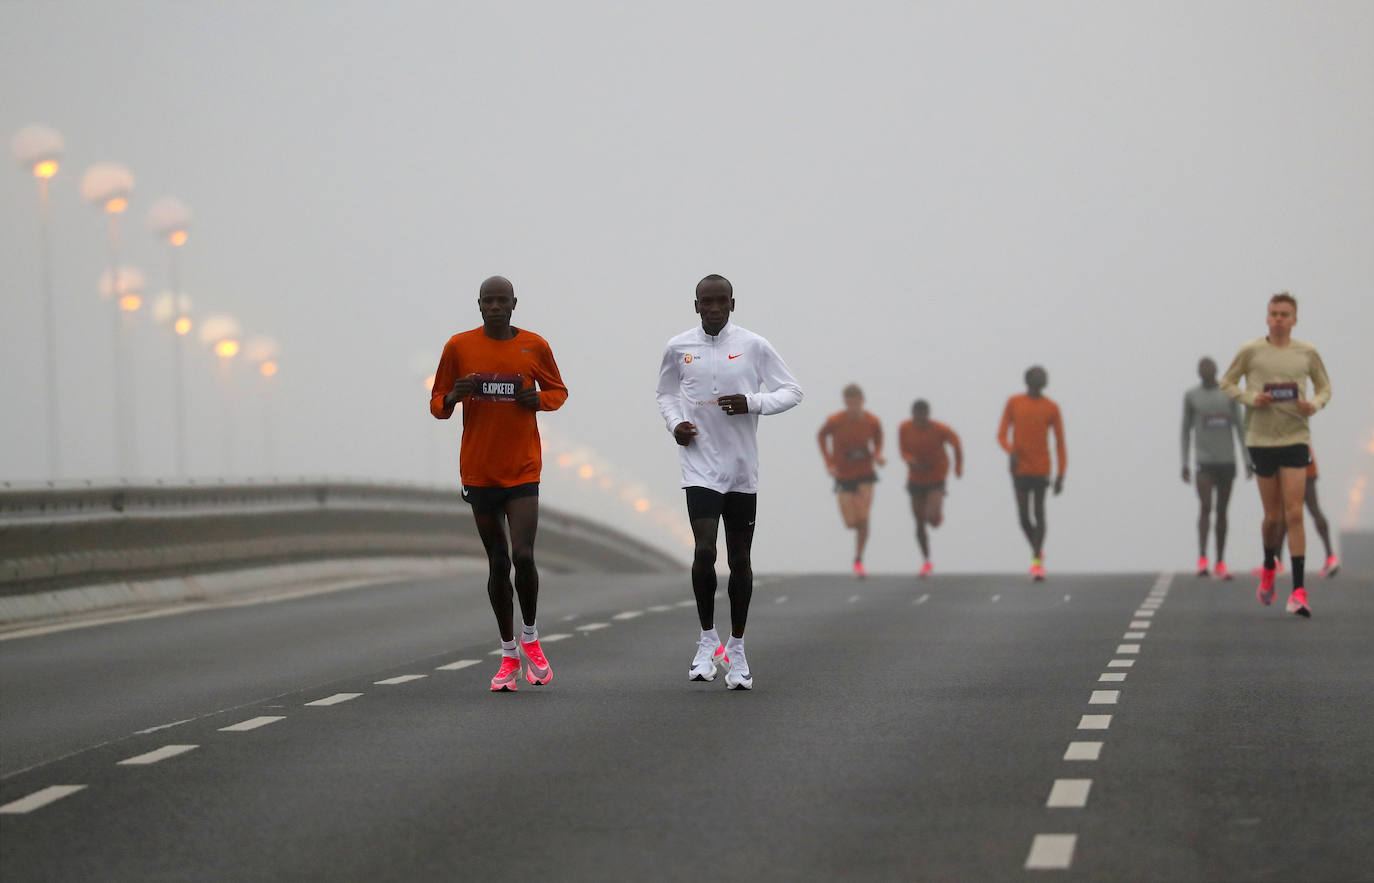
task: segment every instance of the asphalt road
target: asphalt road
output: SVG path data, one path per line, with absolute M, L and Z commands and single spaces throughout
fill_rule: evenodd
M 1012 880 L 1043 877 L 1102 880 L 1374 880 L 1374 581 L 1342 577 L 1313 586 L 1310 622 L 1257 604 L 1249 578 L 1226 584 L 1149 574 L 1059 577 L 1034 585 L 1019 576 L 876 577 L 860 582 L 834 575 L 760 577 L 747 639 L 756 687 L 748 694 L 686 680 L 697 631 L 684 578 L 545 576 L 540 625 L 556 676 L 551 686 L 491 695 L 494 635 L 481 577 L 388 585 L 0 641 L 0 878 L 23 880 L 700 880 Z

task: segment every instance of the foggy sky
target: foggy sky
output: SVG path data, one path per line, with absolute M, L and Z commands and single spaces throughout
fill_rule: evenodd
M 1263 335 L 1267 296 L 1287 288 L 1301 301 L 1296 336 L 1318 345 L 1333 379 L 1334 401 L 1312 421 L 1326 512 L 1339 525 L 1356 475 L 1371 473 L 1374 420 L 1374 4 L 1351 3 L 877 3 L 802 9 L 791 3 L 478 5 L 349 3 L 7 3 L 0 4 L 0 135 L 43 122 L 65 134 L 68 155 L 52 188 L 65 476 L 114 475 L 111 312 L 94 294 L 106 259 L 101 216 L 78 198 L 80 172 L 100 159 L 125 162 L 138 180 L 124 235 L 126 255 L 162 288 L 167 256 L 142 223 L 154 198 L 175 194 L 196 212 L 182 277 L 199 313 L 225 311 L 284 346 L 273 400 L 276 473 L 456 484 L 458 423 L 432 420 L 416 357 L 436 362 L 447 336 L 478 325 L 476 285 L 492 273 L 510 277 L 520 301 L 513 321 L 548 338 L 571 393 L 564 409 L 540 418 L 551 442 L 581 448 L 685 525 L 675 448 L 654 407 L 657 364 L 666 339 L 693 325 L 692 286 L 713 271 L 734 281 L 738 323 L 769 338 L 807 393 L 800 408 L 762 419 L 760 512 L 754 564 L 760 572 L 846 568 L 851 554 L 814 438 L 848 381 L 862 384 L 893 445 L 875 497 L 869 569 L 913 571 L 918 563 L 895 431 L 918 396 L 965 439 L 966 478 L 950 483 L 946 525 L 932 536 L 940 570 L 1023 569 L 1028 561 L 995 428 L 1027 365 L 1044 363 L 1065 418 L 1070 456 L 1065 494 L 1049 502 L 1049 570 L 1187 568 L 1194 555 L 1195 494 L 1178 477 L 1180 403 L 1202 354 L 1225 366 L 1243 341 Z M 1 479 L 44 478 L 41 320 L 33 181 L 12 162 L 0 179 Z M 142 477 L 171 476 L 170 341 L 143 316 L 133 338 Z M 684 554 L 676 535 L 546 461 L 544 502 L 601 517 Z M 193 475 L 223 475 L 224 395 L 203 351 L 192 362 Z M 233 475 L 265 472 L 259 377 L 235 378 Z M 1258 559 L 1256 492 L 1241 482 L 1232 504 L 1232 566 Z

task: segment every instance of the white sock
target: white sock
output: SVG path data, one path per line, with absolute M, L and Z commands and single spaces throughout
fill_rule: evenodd
M 513 640 L 508 642 L 503 640 L 501 642 L 502 657 L 517 657 L 516 642 Z
M 714 627 L 710 629 L 702 631 L 701 636 L 702 639 L 709 639 L 718 645 L 720 642 L 719 636 L 717 631 Z
M 522 625 L 521 640 L 524 643 L 532 643 L 538 641 L 538 632 L 535 624 Z
M 726 642 L 725 646 L 727 654 L 737 649 L 743 651 L 744 641 L 742 637 L 736 637 L 732 635 Z

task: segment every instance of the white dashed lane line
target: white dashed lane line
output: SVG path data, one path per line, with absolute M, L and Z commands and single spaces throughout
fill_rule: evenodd
M 150 734 L 157 731 L 174 727 L 193 721 L 195 718 L 190 719 L 184 719 L 171 723 L 159 725 L 140 730 L 135 732 L 136 735 Z
M 1092 783 L 1092 779 L 1055 779 L 1045 805 L 1050 808 L 1082 808 L 1086 806 Z
M 1140 644 L 1119 644 L 1115 651 L 1118 655 L 1132 655 L 1139 654 L 1140 650 Z
M 1026 870 L 1049 870 L 1068 869 L 1071 865 L 1077 838 L 1077 834 L 1037 834 L 1034 839 L 1025 864 Z
M 991 597 L 991 603 L 997 603 L 1001 600 L 1002 596 L 1001 594 L 996 594 Z
M 1123 640 L 1143 640 L 1146 636 L 1147 633 L 1143 631 L 1128 631 L 1123 634 Z
M 1134 666 L 1136 660 L 1126 659 L 1114 659 L 1108 662 L 1108 668 L 1129 668 Z
M 1096 690 L 1091 693 L 1089 704 L 1097 705 L 1108 704 L 1114 705 L 1118 703 L 1121 691 L 1117 690 Z
M 326 706 L 330 706 L 355 699 L 365 694 L 362 693 L 351 692 L 349 693 L 337 693 L 324 698 L 304 703 L 307 706 L 321 707 Z
M 191 751 L 199 747 L 198 745 L 173 744 L 164 746 L 156 750 L 119 761 L 117 765 L 150 765 Z
M 1151 609 L 1149 610 L 1137 610 L 1134 615 L 1136 618 L 1149 618 L 1154 616 L 1155 611 Z
M 670 611 L 674 609 L 673 605 L 661 605 L 652 605 L 647 608 L 648 611 L 657 613 Z
M 86 788 L 86 785 L 53 785 L 42 789 L 27 796 L 0 806 L 0 814 L 23 814 L 28 813 L 59 800 Z
M 544 643 L 553 643 L 573 637 L 570 633 L 555 633 L 550 635 L 542 636 L 539 639 L 541 645 Z
M 464 659 L 436 667 L 436 670 L 447 671 L 457 671 L 480 663 L 480 660 L 474 659 Z
M 851 596 L 847 599 L 847 603 L 853 604 L 861 600 L 861 596 L 857 594 Z
M 1106 672 L 1099 675 L 1099 682 L 1121 682 L 1125 681 L 1127 673 L 1125 672 Z
M 1134 620 L 1130 623 L 1129 628 L 1134 629 L 1147 629 L 1151 626 L 1151 622 L 1148 620 Z
M 643 615 L 643 611 L 634 610 L 618 613 L 611 617 L 613 620 L 622 621 L 633 619 Z
M 253 730 L 276 722 L 286 718 L 283 716 L 259 716 L 226 727 L 218 728 L 222 732 L 243 732 Z
M 410 682 L 416 680 L 422 679 L 427 677 L 427 675 L 419 674 L 407 674 L 373 682 L 377 685 L 396 685 Z
M 577 631 L 589 632 L 611 627 L 609 623 L 601 622 L 594 622 L 575 627 Z
M 1075 741 L 1070 742 L 1063 757 L 1064 761 L 1095 761 L 1099 760 L 1104 743 L 1100 741 Z
M 1109 728 L 1113 716 L 1109 714 L 1085 714 L 1081 716 L 1078 729 L 1083 730 L 1105 730 Z
M 781 595 L 776 598 L 774 602 L 776 604 L 781 604 L 787 601 L 787 595 Z
M 680 608 L 695 607 L 696 603 L 694 599 L 688 599 L 690 600 L 679 601 L 675 606 Z
M 930 596 L 929 594 L 923 594 L 917 598 L 913 601 L 913 605 L 918 605 L 926 603 L 929 600 Z

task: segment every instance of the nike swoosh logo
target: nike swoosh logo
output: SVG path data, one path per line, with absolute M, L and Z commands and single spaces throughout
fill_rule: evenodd
M 743 355 L 744 354 L 734 354 L 732 355 L 728 355 L 728 359 L 734 359 L 739 357 Z

